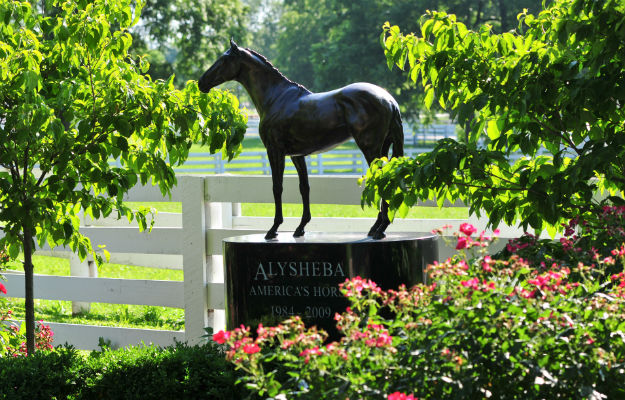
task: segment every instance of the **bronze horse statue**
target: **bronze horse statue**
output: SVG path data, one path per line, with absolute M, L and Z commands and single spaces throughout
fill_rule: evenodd
M 389 148 L 393 144 L 393 157 L 403 156 L 403 128 L 398 104 L 388 92 L 377 86 L 367 83 L 355 83 L 329 92 L 313 93 L 301 85 L 291 81 L 279 72 L 266 58 L 252 50 L 240 47 L 231 40 L 229 49 L 203 74 L 198 83 L 199 89 L 206 93 L 212 88 L 226 81 L 234 80 L 242 84 L 249 94 L 260 117 L 259 135 L 267 151 L 271 169 L 275 207 L 274 223 L 264 239 L 276 238 L 278 227 L 283 221 L 282 206 L 283 176 L 286 156 L 290 156 L 298 174 L 300 191 L 303 203 L 303 213 L 301 221 L 294 233 L 295 238 L 304 235 L 304 228 L 311 218 L 309 200 L 309 185 L 305 156 L 326 151 L 352 138 L 363 153 L 369 165 L 376 158 L 388 156 Z M 384 239 L 386 229 L 390 222 L 388 216 L 388 204 L 382 200 L 380 212 L 368 235 L 376 239 Z

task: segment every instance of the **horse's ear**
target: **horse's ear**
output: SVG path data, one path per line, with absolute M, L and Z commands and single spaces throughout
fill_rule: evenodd
M 231 37 L 230 41 L 231 49 L 235 53 L 239 51 L 239 47 L 238 46 Z

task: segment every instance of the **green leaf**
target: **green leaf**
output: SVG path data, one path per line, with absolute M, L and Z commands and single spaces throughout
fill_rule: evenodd
M 410 207 L 405 203 L 407 202 L 402 202 L 399 207 L 398 210 L 398 211 L 400 218 L 405 218 L 407 215 L 410 209 Z
M 433 87 L 428 85 L 425 89 L 425 93 L 424 104 L 427 109 L 431 109 L 432 104 L 434 99 L 434 91 Z
M 7 248 L 8 246 L 8 253 L 11 259 L 14 260 L 18 257 L 21 250 L 21 246 L 19 242 L 9 242 Z
M 503 126 L 505 121 L 502 119 L 498 119 L 496 120 L 489 120 L 487 126 L 487 131 L 488 137 L 492 140 L 496 139 L 501 135 Z

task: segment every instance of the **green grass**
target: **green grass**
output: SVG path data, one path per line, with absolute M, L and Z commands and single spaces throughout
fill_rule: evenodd
M 47 322 L 54 322 L 89 325 L 155 329 L 176 330 L 184 330 L 184 310 L 152 306 L 122 305 L 98 303 L 91 303 L 90 312 L 73 316 L 71 302 L 67 301 L 43 300 L 35 300 L 35 312 L 36 320 L 43 320 Z M 25 319 L 23 299 L 8 298 L 7 307 L 13 310 L 15 319 L 21 320 Z
M 104 278 L 139 279 L 183 281 L 183 271 L 157 268 L 150 268 L 109 263 L 104 263 L 98 269 L 98 276 Z M 64 276 L 70 276 L 70 267 L 68 259 L 48 256 L 35 255 L 33 258 L 33 263 L 36 274 Z M 8 269 L 22 271 L 22 265 L 15 261 L 8 264 Z
M 363 209 L 357 205 L 337 205 L 311 204 L 311 213 L 313 217 L 322 217 L 375 218 L 379 211 L 371 207 Z M 468 208 L 462 207 L 451 207 L 440 209 L 433 207 L 417 207 L 410 210 L 406 218 L 441 219 L 464 219 L 468 217 Z M 274 205 L 267 203 L 247 203 L 242 205 L 242 214 L 246 216 L 274 216 Z M 283 204 L 283 213 L 285 217 L 300 217 L 302 213 L 302 206 L 299 204 Z
M 182 202 L 125 202 L 125 204 L 132 208 L 136 210 L 138 208 L 142 206 L 155 208 L 159 212 L 178 213 L 182 213 Z
M 362 218 L 369 217 L 373 218 L 377 216 L 377 210 L 371 207 L 363 209 L 357 205 L 339 205 L 311 204 L 311 212 L 314 217 L 337 217 Z M 410 210 L 406 218 L 441 219 L 466 219 L 468 216 L 468 208 L 464 207 L 449 207 L 441 209 L 434 207 L 416 207 Z M 247 216 L 261 216 L 272 217 L 274 213 L 274 205 L 271 203 L 243 203 L 241 206 L 242 215 Z M 147 203 L 127 202 L 131 207 L 135 208 L 142 205 L 152 207 L 156 209 L 160 212 L 165 212 L 182 213 L 182 206 L 180 202 L 153 202 Z M 288 203 L 283 205 L 283 213 L 285 217 L 300 217 L 302 210 L 301 204 L 292 204 Z
M 35 313 L 37 321 L 41 319 L 50 322 L 61 322 L 65 323 L 157 329 L 179 330 L 184 329 L 184 310 L 180 309 L 164 307 L 135 305 L 123 305 L 100 303 L 91 303 L 91 311 L 87 314 L 72 316 L 72 306 L 70 301 L 46 300 L 36 299 L 35 304 Z M 98 276 L 105 278 L 167 280 L 183 281 L 183 270 L 173 270 L 141 267 L 106 263 L 98 267 Z M 69 260 L 62 258 L 34 255 L 33 260 L 36 274 L 70 276 Z M 15 319 L 24 319 L 24 300 L 20 298 L 8 298 L 8 307 L 13 310 Z M 9 269 L 21 271 L 21 266 L 17 261 L 9 264 Z

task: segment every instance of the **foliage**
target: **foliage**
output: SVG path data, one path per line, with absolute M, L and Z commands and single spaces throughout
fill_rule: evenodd
M 37 353 L 32 357 L 0 358 L 0 399 L 75 399 L 198 399 L 239 400 L 248 393 L 242 386 L 235 386 L 236 374 L 231 366 L 226 362 L 220 349 L 213 344 L 191 347 L 180 344 L 175 346 L 160 348 L 154 346 L 132 347 L 125 349 L 93 352 L 86 356 L 71 348 L 60 347 L 51 352 Z M 37 382 L 33 385 L 33 377 L 37 377 Z
M 79 237 L 76 229 L 78 208 L 93 216 L 108 215 L 116 208 L 120 215 L 133 215 L 132 210 L 122 205 L 123 194 L 138 181 L 145 185 L 150 178 L 165 194 L 176 181 L 170 165 L 181 164 L 186 157 L 192 138 L 202 138 L 214 152 L 222 149 L 231 157 L 237 153 L 244 130 L 244 118 L 236 110 L 236 99 L 216 91 L 212 96 L 202 96 L 192 82 L 182 91 L 175 90 L 169 81 L 152 81 L 139 71 L 148 67 L 144 60 L 129 58 L 126 53 L 132 41 L 126 29 L 137 21 L 138 3 L 131 14 L 131 0 L 120 0 L 115 2 L 49 2 L 63 9 L 53 17 L 40 15 L 26 3 L 3 1 L 0 5 L 0 15 L 12 24 L 5 24 L 1 30 L 2 48 L 2 82 L 0 118 L 3 136 L 8 139 L 0 147 L 2 166 L 7 170 L 1 173 L 2 205 L 0 216 L 6 223 L 4 240 L 13 259 L 17 254 L 22 220 L 34 227 L 40 242 L 69 244 L 84 256 L 89 247 L 86 239 Z M 108 165 L 109 155 L 119 160 L 123 169 Z M 145 212 L 136 214 L 146 229 Z M 121 29 L 113 30 L 117 23 Z
M 0 357 L 15 357 L 28 355 L 26 343 L 26 325 L 16 323 L 10 320 L 14 317 L 11 309 L 0 309 Z M 43 321 L 37 321 L 35 333 L 35 347 L 37 351 L 49 351 L 53 349 L 53 333 L 48 325 L 44 325 Z
M 81 376 L 84 380 L 84 386 L 78 399 L 161 399 L 170 398 L 193 399 L 240 399 L 245 392 L 243 386 L 234 386 L 235 376 L 232 368 L 225 361 L 223 354 L 216 345 L 209 343 L 202 346 L 191 347 L 182 344 L 162 349 L 154 346 L 138 347 L 125 350 L 94 352 L 85 361 L 81 371 Z
M 252 29 L 261 39 L 253 41 L 289 78 L 301 83 L 314 91 L 330 90 L 357 81 L 371 82 L 385 87 L 398 99 L 404 119 L 413 119 L 426 111 L 423 106 L 423 91 L 410 85 L 402 75 L 396 72 L 390 73 L 383 66 L 384 55 L 379 46 L 377 33 L 385 21 L 390 21 L 410 31 L 417 30 L 419 17 L 428 9 L 447 9 L 460 13 L 472 22 L 478 23 L 487 20 L 498 26 L 502 25 L 497 21 L 502 12 L 509 20 L 526 6 L 536 10 L 540 5 L 540 0 L 521 0 L 502 2 L 487 0 L 429 0 L 416 2 L 401 0 L 360 0 L 347 2 L 334 0 L 313 1 L 309 0 L 285 0 L 281 2 L 269 2 L 271 15 L 275 15 L 266 28 Z M 508 8 L 502 11 L 500 3 L 507 3 Z M 273 45 L 268 44 L 267 36 L 273 41 Z
M 622 398 L 625 394 L 625 386 L 616 382 L 625 382 L 625 272 L 604 276 L 601 262 L 593 266 L 578 265 L 572 268 L 556 264 L 543 271 L 533 270 L 516 254 L 505 260 L 494 260 L 483 251 L 494 239 L 475 234 L 475 229 L 467 223 L 456 237 L 461 254 L 428 268 L 430 283 L 383 292 L 374 282 L 359 278 L 345 281 L 341 290 L 351 303 L 344 313 L 336 315 L 337 326 L 344 335 L 339 342 L 324 343 L 325 334 L 304 326 L 300 318 L 293 318 L 276 327 L 258 327 L 256 339 L 245 326 L 229 332 L 221 331 L 214 335 L 214 340 L 228 345 L 227 358 L 247 374 L 242 380 L 260 394 L 275 397 L 317 399 L 355 398 L 380 399 L 428 398 L 439 399 L 478 398 L 516 399 L 573 398 Z
M 285 10 L 285 4 L 284 0 L 243 0 L 249 8 L 249 16 L 250 22 L 248 28 L 251 34 L 249 46 L 263 54 L 268 60 L 275 60 L 277 55 L 275 46 L 277 39 L 282 32 L 281 18 Z
M 517 14 L 524 9 L 534 12 L 540 11 L 541 7 L 542 1 L 526 0 L 515 0 L 511 1 L 493 0 L 474 0 L 470 1 L 464 0 L 449 0 L 447 1 L 439 1 L 437 6 L 430 7 L 429 9 L 436 9 L 457 15 L 458 19 L 465 22 L 468 27 L 473 28 L 478 27 L 482 24 L 487 23 L 493 26 L 493 30 L 499 33 L 510 31 L 516 27 L 515 23 Z
M 15 357 L 28 355 L 26 340 L 26 323 L 19 324 L 14 321 L 15 316 L 13 312 L 7 305 L 7 300 L 3 295 L 7 294 L 6 286 L 1 281 L 5 278 L 0 274 L 0 358 L 5 357 Z M 34 335 L 36 351 L 49 351 L 53 349 L 52 344 L 54 335 L 49 326 L 44 324 L 41 320 L 36 324 Z M 9 255 L 5 251 L 0 251 L 0 273 L 10 261 Z
M 229 39 L 233 37 L 244 44 L 249 36 L 246 28 L 248 8 L 239 0 L 145 0 L 142 13 L 138 24 L 132 28 L 133 44 L 130 50 L 133 54 L 146 55 L 151 65 L 148 74 L 154 78 L 168 79 L 172 72 L 176 74 L 175 82 L 177 86 L 183 86 L 188 79 L 198 79 L 206 67 L 225 50 Z
M 368 173 L 363 202 L 373 203 L 380 197 L 389 200 L 393 209 L 407 208 L 419 201 L 436 197 L 439 201 L 460 199 L 469 203 L 473 214 L 487 213 L 491 225 L 520 223 L 524 228 L 531 227 L 539 231 L 546 227 L 554 231 L 564 222 L 576 217 L 588 219 L 602 207 L 594 194 L 599 190 L 607 190 L 609 196 L 623 191 L 625 182 L 622 165 L 625 157 L 624 115 L 622 105 L 625 101 L 622 79 L 625 69 L 625 43 L 621 40 L 625 31 L 625 7 L 621 1 L 559 0 L 537 15 L 520 13 L 519 21 L 523 34 L 511 32 L 493 34 L 488 24 L 473 32 L 446 12 L 430 12 L 422 18 L 420 31 L 416 34 L 403 35 L 397 26 L 385 25 L 382 38 L 389 67 L 396 65 L 406 70 L 411 80 L 424 87 L 426 107 L 436 102 L 467 128 L 466 138 L 460 143 L 449 139 L 439 142 L 432 152 L 415 157 L 392 160 L 386 165 L 379 161 Z M 527 155 L 514 163 L 509 159 L 514 151 Z M 613 196 L 608 201 L 623 202 Z
M 564 225 L 564 234 L 558 240 L 540 239 L 535 235 L 526 232 L 521 238 L 511 239 L 504 249 L 496 256 L 500 258 L 506 258 L 513 254 L 520 255 L 532 268 L 547 269 L 553 263 L 572 267 L 580 263 L 591 265 L 600 262 L 606 267 L 605 274 L 616 273 L 623 269 L 623 264 L 619 261 L 625 250 L 622 246 L 625 241 L 625 206 L 604 206 L 600 214 L 592 216 L 592 221 L 573 219 Z
M 69 395 L 75 392 L 80 377 L 74 374 L 74 365 L 80 358 L 76 350 L 61 347 L 49 352 L 38 352 L 28 357 L 0 357 L 0 400 L 62 399 L 67 399 Z
M 0 218 L 4 223 L 4 236 L 0 241 L 14 260 L 23 249 L 26 278 L 26 319 L 29 350 L 34 350 L 34 317 L 32 302 L 32 237 L 36 236 L 39 244 L 66 245 L 83 257 L 91 251 L 99 262 L 102 256 L 93 252 L 90 241 L 78 232 L 81 212 L 95 218 L 115 213 L 120 217 L 136 218 L 143 229 L 147 228 L 147 210 L 133 211 L 123 204 L 123 196 L 134 184 L 152 181 L 166 195 L 177 180 L 171 166 L 184 161 L 194 140 L 210 145 L 211 153 L 222 149 L 230 158 L 238 153 L 245 128 L 245 118 L 236 110 L 237 102 L 231 95 L 215 92 L 209 96 L 200 94 L 195 83 L 188 83 L 183 91 L 174 90 L 172 81 L 153 81 L 144 74 L 149 65 L 144 59 L 134 59 L 127 55 L 132 42 L 128 29 L 137 23 L 142 4 L 131 0 L 97 1 L 42 1 L 36 10 L 27 2 L 0 0 L 0 71 L 0 132 L 4 139 L 0 146 Z M 110 157 L 118 160 L 122 167 L 110 166 Z

